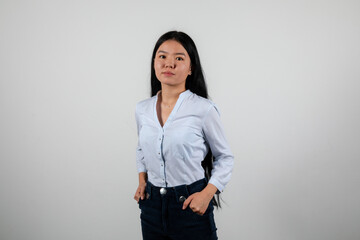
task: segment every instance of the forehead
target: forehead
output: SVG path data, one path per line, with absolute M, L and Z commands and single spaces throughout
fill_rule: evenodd
M 164 51 L 169 53 L 172 54 L 179 53 L 183 53 L 187 55 L 189 55 L 188 54 L 184 47 L 178 42 L 174 40 L 168 40 L 164 42 L 158 47 L 157 54 L 160 51 Z

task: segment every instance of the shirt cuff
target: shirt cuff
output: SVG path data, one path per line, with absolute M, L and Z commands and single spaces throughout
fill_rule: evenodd
M 218 189 L 216 193 L 218 193 L 223 192 L 224 188 L 224 187 L 219 181 L 212 177 L 211 177 L 208 183 L 211 183 L 212 184 Z
M 137 168 L 138 173 L 143 172 L 147 172 L 146 168 L 142 166 L 141 166 Z

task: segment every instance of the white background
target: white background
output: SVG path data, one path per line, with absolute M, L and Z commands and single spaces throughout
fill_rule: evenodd
M 140 211 L 133 197 L 138 181 L 135 163 L 135 151 L 137 140 L 134 110 L 137 102 L 150 96 L 150 61 L 153 48 L 160 35 L 170 30 L 184 31 L 192 37 L 197 46 L 203 66 L 211 99 L 218 105 L 228 140 L 236 159 L 232 178 L 222 195 L 225 202 L 221 211 L 214 210 L 219 240 L 360 240 L 360 195 L 359 191 L 360 143 L 360 2 L 339 0 L 278 1 L 118 1 L 86 1 L 82 0 L 52 1 L 30 1 L 0 0 L 0 240 L 90 240 L 141 239 Z

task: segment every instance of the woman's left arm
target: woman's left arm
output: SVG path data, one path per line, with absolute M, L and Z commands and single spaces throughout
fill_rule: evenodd
M 225 132 L 220 118 L 220 114 L 218 109 L 215 103 L 209 110 L 203 121 L 203 130 L 205 138 L 209 145 L 211 149 L 214 159 L 213 164 L 213 168 L 209 182 L 210 183 L 217 187 L 218 191 L 222 192 L 229 181 L 230 180 L 234 162 L 234 157 L 231 150 L 225 135 Z
M 234 162 L 234 157 L 231 151 L 225 135 L 223 125 L 220 118 L 220 114 L 217 106 L 213 103 L 211 107 L 208 110 L 203 120 L 203 129 L 204 137 L 210 148 L 214 157 L 213 166 L 211 173 L 211 177 L 206 188 L 199 192 L 193 194 L 184 202 L 183 209 L 185 209 L 189 203 L 192 210 L 202 215 L 207 208 L 210 201 L 216 192 L 222 192 L 230 179 Z

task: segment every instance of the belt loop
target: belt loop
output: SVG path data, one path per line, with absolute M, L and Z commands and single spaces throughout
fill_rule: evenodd
M 187 195 L 189 195 L 185 197 L 187 198 L 189 198 L 187 197 L 191 195 L 191 191 L 188 184 L 187 186 L 186 184 L 185 189 L 186 187 Z

